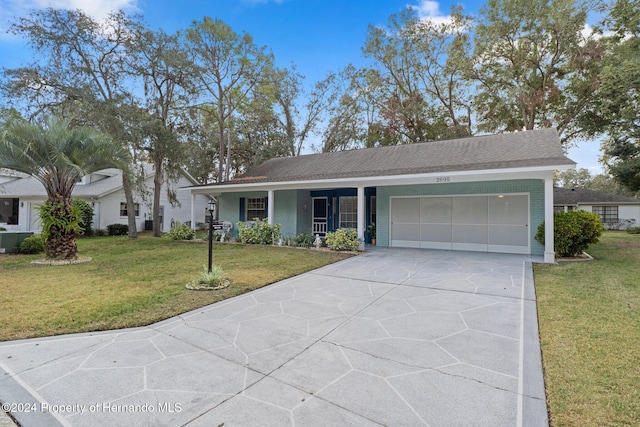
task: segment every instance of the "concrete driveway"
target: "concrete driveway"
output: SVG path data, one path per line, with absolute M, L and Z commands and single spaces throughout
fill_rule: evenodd
M 64 425 L 83 426 L 355 426 L 548 426 L 532 273 L 532 256 L 402 249 L 375 248 L 361 255 L 144 328 L 0 343 L 0 401 L 10 404 L 13 416 L 24 426 Z

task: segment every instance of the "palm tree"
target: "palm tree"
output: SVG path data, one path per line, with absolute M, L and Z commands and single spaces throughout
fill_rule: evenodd
M 40 210 L 43 221 L 43 234 L 46 240 L 45 249 L 48 258 L 61 259 L 77 259 L 77 250 L 75 236 L 79 228 L 79 217 L 72 204 L 72 192 L 76 184 L 83 176 L 105 168 L 114 167 L 126 169 L 130 159 L 129 153 L 120 145 L 113 142 L 106 136 L 91 128 L 85 127 L 71 128 L 68 121 L 60 120 L 54 117 L 46 117 L 43 123 L 32 123 L 22 120 L 14 120 L 8 123 L 0 138 L 0 168 L 8 168 L 31 175 L 43 184 L 47 193 L 47 200 Z

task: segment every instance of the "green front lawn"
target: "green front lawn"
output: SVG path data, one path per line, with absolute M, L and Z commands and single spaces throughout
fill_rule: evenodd
M 622 232 L 605 232 L 600 243 L 586 250 L 594 257 L 594 261 L 535 266 L 535 277 L 546 388 L 552 426 L 640 426 L 640 235 L 632 235 Z
M 78 240 L 80 255 L 94 258 L 90 263 L 70 266 L 34 266 L 28 262 L 42 256 L 0 255 L 0 340 L 146 325 L 342 259 L 348 255 L 340 253 L 275 247 L 216 243 L 213 261 L 224 268 L 234 285 L 221 291 L 187 291 L 183 285 L 197 277 L 207 260 L 207 242 L 176 242 L 144 236 L 137 240 L 115 237 Z M 595 261 L 535 266 L 535 278 L 546 385 L 552 423 L 556 426 L 601 426 L 640 425 L 640 236 L 617 232 L 606 232 L 599 244 L 588 249 Z
M 185 284 L 197 278 L 207 264 L 208 246 L 206 242 L 177 242 L 143 235 L 135 241 L 124 237 L 106 237 L 77 240 L 80 257 L 93 257 L 89 263 L 66 266 L 39 266 L 30 264 L 31 260 L 43 258 L 43 255 L 18 255 L 0 254 L 0 341 L 77 332 L 103 330 L 145 325 L 189 311 L 343 259 L 351 255 L 342 253 L 281 247 L 214 243 L 214 263 L 222 267 L 232 283 L 230 287 L 217 291 L 192 291 L 185 289 Z

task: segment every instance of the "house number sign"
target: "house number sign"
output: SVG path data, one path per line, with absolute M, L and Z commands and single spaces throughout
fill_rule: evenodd
M 447 183 L 451 182 L 451 181 L 450 177 L 446 176 L 439 176 L 441 177 L 436 177 L 435 180 L 436 183 Z

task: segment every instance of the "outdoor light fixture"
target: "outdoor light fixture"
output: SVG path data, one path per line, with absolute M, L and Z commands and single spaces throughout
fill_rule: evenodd
M 213 249 L 212 251 L 213 235 L 213 224 L 215 208 L 216 207 L 214 199 L 210 199 L 207 206 L 207 210 L 209 214 L 209 224 L 208 247 L 208 273 L 212 273 Z

